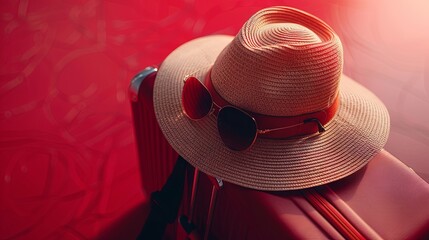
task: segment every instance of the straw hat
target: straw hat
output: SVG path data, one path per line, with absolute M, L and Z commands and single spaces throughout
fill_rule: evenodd
M 388 113 L 382 102 L 367 89 L 342 74 L 343 62 L 342 46 L 338 37 L 328 25 L 316 17 L 296 9 L 285 7 L 273 7 L 259 11 L 249 19 L 235 37 L 222 35 L 202 37 L 184 44 L 171 53 L 162 64 L 158 72 L 154 88 L 154 104 L 156 116 L 163 133 L 173 148 L 191 164 L 206 173 L 232 183 L 255 189 L 271 191 L 301 189 L 321 185 L 343 178 L 362 168 L 386 143 L 390 126 Z M 189 119 L 182 108 L 182 93 L 185 76 L 194 75 L 199 81 L 209 81 L 212 86 L 211 92 L 224 102 L 263 119 L 298 119 L 309 114 L 320 113 L 326 116 L 321 121 L 325 128 L 324 132 L 308 134 L 276 135 L 259 135 L 253 145 L 245 151 L 234 151 L 225 146 L 218 133 L 216 114 L 211 114 L 197 121 Z M 258 122 L 258 126 L 265 124 Z

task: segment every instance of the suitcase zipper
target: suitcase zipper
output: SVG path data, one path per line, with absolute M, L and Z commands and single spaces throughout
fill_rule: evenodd
M 325 198 L 315 189 L 308 189 L 303 191 L 303 195 L 307 200 L 326 220 L 342 235 L 347 239 L 351 239 L 362 240 L 366 239 L 338 210 Z

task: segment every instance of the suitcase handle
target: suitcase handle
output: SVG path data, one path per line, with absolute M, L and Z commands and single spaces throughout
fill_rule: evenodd
M 179 218 L 179 222 L 184 230 L 188 235 L 188 239 L 196 239 L 196 240 L 200 239 L 200 235 L 195 225 L 192 221 L 193 213 L 194 215 L 196 194 L 199 178 L 199 172 L 198 168 L 195 168 L 194 172 L 192 188 L 191 197 L 190 209 L 189 213 L 189 218 L 183 215 Z M 208 212 L 206 223 L 206 228 L 203 240 L 207 240 L 209 235 L 210 230 L 215 206 L 217 197 L 217 193 L 223 186 L 223 182 L 221 179 L 211 176 L 207 175 L 207 176 L 212 184 L 212 188 L 209 207 Z

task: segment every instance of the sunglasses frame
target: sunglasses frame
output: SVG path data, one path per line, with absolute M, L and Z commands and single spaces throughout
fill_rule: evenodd
M 267 129 L 259 129 L 256 119 L 251 115 L 247 112 L 235 106 L 231 105 L 226 105 L 222 107 L 217 104 L 213 101 L 213 97 L 206 85 L 197 78 L 191 75 L 187 75 L 183 80 L 184 84 L 191 78 L 194 78 L 205 90 L 210 98 L 211 102 L 210 109 L 205 115 L 200 118 L 193 118 L 188 114 L 184 105 L 183 96 L 183 90 L 182 93 L 182 107 L 184 115 L 186 115 L 188 119 L 195 121 L 200 120 L 212 114 L 217 110 L 217 115 L 216 114 L 217 122 L 217 126 L 218 132 L 225 146 L 232 150 L 237 151 L 244 151 L 252 147 L 256 140 L 258 135 L 262 135 L 276 131 L 295 127 L 309 123 L 313 122 L 317 124 L 318 132 L 321 133 L 325 131 L 325 127 L 321 123 L 319 119 L 315 118 L 309 118 L 300 123 L 295 124 L 282 127 Z M 217 116 L 223 110 L 227 108 L 231 108 L 238 111 L 242 114 L 244 114 L 250 118 L 254 124 L 256 129 L 252 142 L 246 148 L 240 149 L 234 149 L 227 145 L 222 137 L 219 131 L 219 122 Z

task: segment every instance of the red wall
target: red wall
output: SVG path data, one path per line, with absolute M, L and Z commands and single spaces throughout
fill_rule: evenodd
M 131 77 L 147 65 L 159 63 L 175 48 L 186 41 L 203 35 L 219 33 L 235 35 L 246 19 L 260 8 L 275 5 L 288 5 L 303 9 L 321 18 L 333 27 L 343 41 L 345 56 L 345 73 L 375 92 L 387 106 L 391 115 L 391 133 L 386 149 L 405 162 L 429 182 L 429 165 L 427 161 L 429 138 L 429 28 L 428 2 L 424 0 L 395 1 L 387 0 L 378 1 L 338 0 L 314 1 L 213 1 L 175 0 L 147 1 L 93 0 L 85 1 L 21 0 L 17 1 L 2 1 L 0 7 L 0 239 L 65 239 L 133 237 L 141 226 L 146 196 L 141 190 L 127 89 Z

